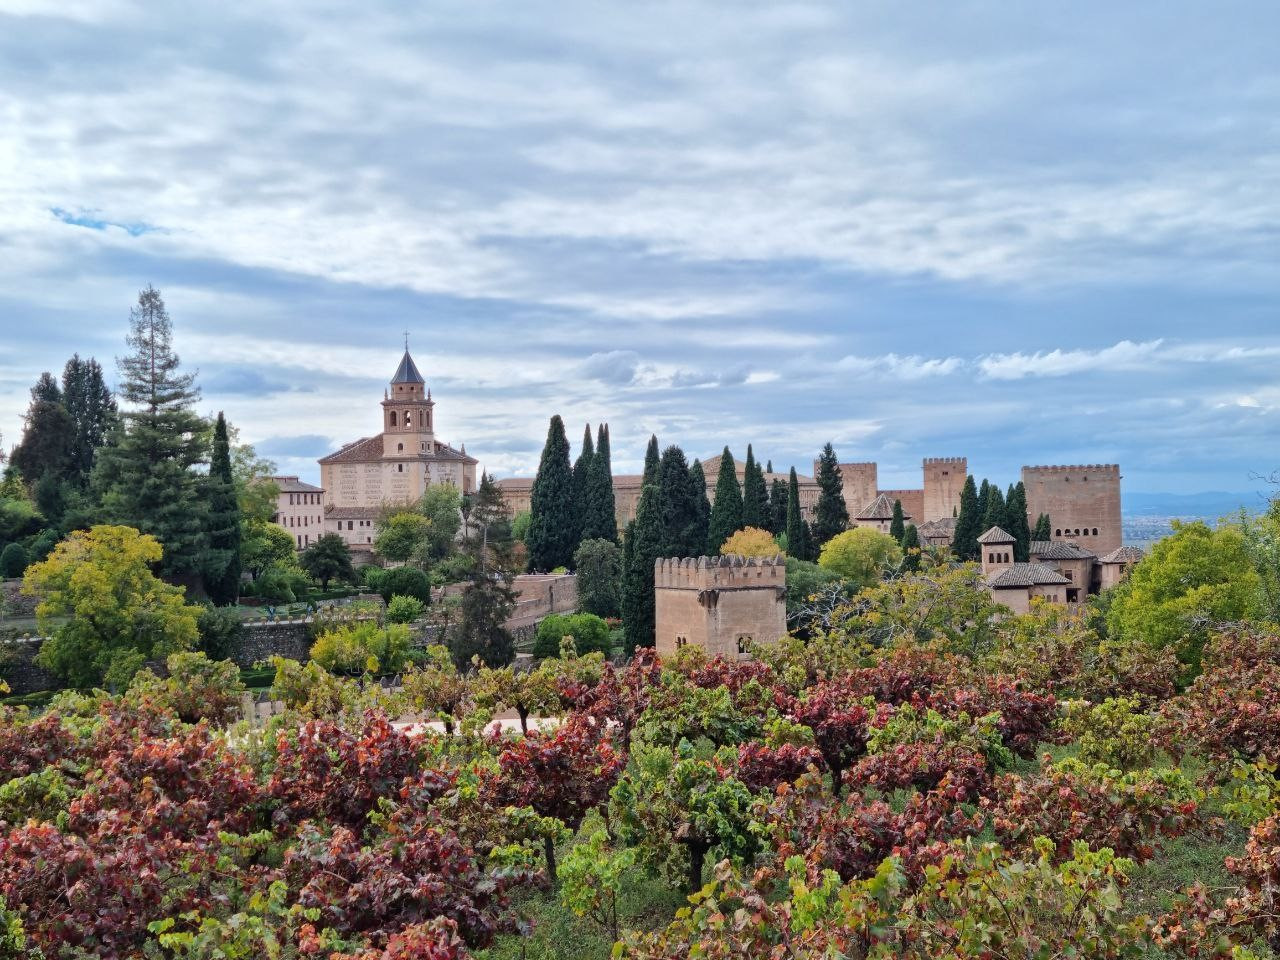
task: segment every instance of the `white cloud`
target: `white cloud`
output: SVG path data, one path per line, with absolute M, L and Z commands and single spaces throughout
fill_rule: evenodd
M 983 377 L 994 380 L 1015 380 L 1031 377 L 1058 377 L 1086 373 L 1110 373 L 1145 369 L 1162 359 L 1161 349 L 1163 341 L 1159 340 L 1137 343 L 1126 340 L 1098 350 L 1055 350 L 1030 354 L 1020 353 L 992 354 L 977 358 L 977 368 Z

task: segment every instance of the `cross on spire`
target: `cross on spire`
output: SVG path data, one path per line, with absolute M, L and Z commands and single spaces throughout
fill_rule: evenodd
M 403 336 L 404 334 L 404 339 L 405 349 L 407 353 L 409 346 L 409 331 L 405 330 Z

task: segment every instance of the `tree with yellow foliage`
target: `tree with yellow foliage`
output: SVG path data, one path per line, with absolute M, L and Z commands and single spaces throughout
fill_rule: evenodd
M 783 553 L 771 532 L 755 527 L 747 527 L 736 532 L 725 541 L 720 550 L 722 555 L 736 555 L 746 557 L 768 557 L 780 555 Z
M 23 592 L 38 597 L 37 624 L 46 638 L 36 662 L 78 687 L 107 682 L 109 686 L 123 687 L 145 660 L 158 659 L 192 648 L 198 639 L 197 618 L 201 608 L 186 604 L 184 589 L 167 584 L 155 576 L 151 568 L 162 560 L 163 550 L 157 539 L 126 526 L 98 525 L 87 531 L 76 531 L 58 545 L 47 559 L 28 568 L 23 581 Z
M 867 587 L 879 581 L 887 571 L 896 569 L 902 558 L 901 548 L 893 538 L 874 529 L 863 527 L 857 527 L 835 535 L 824 544 L 818 561 L 819 565 L 862 587 Z

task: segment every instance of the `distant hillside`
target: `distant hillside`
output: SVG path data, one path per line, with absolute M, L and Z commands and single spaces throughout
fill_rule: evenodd
M 1237 492 L 1210 491 L 1186 494 L 1156 493 L 1145 493 L 1125 491 L 1122 498 L 1124 515 L 1128 517 L 1159 517 L 1216 519 L 1236 512 L 1243 508 L 1250 511 L 1257 511 L 1263 507 L 1265 500 L 1261 491 Z

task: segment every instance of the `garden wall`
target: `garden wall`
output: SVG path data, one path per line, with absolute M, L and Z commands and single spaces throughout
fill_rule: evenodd
M 21 580 L 16 579 L 0 581 L 0 598 L 3 602 L 2 606 L 7 615 L 11 617 L 33 617 L 38 602 L 36 597 L 21 594 Z

